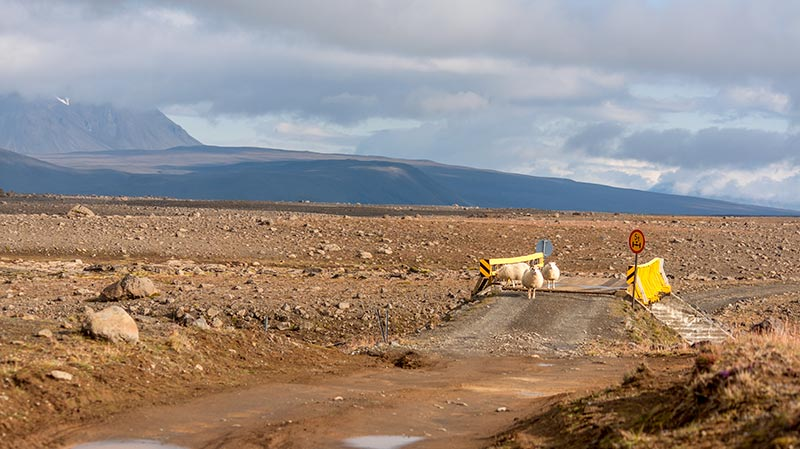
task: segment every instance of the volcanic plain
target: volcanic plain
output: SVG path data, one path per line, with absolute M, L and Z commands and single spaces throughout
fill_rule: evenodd
M 101 440 L 142 439 L 186 447 L 365 447 L 358 438 L 392 435 L 408 439 L 409 447 L 674 447 L 689 441 L 706 441 L 705 447 L 757 444 L 796 448 L 800 414 L 796 406 L 798 363 L 793 356 L 775 363 L 774 356 L 796 351 L 795 336 L 800 314 L 800 222 L 797 218 L 654 216 L 444 207 L 287 203 L 191 201 L 153 198 L 34 196 L 14 195 L 0 199 L 0 447 L 69 447 Z M 592 296 L 543 291 L 531 302 L 523 292 L 509 291 L 473 299 L 479 259 L 532 254 L 536 240 L 550 238 L 562 276 L 622 280 L 633 257 L 626 244 L 629 233 L 637 227 L 648 237 L 643 258 L 662 257 L 674 293 L 727 328 L 735 338 L 721 345 L 690 345 L 621 295 Z M 140 337 L 136 343 L 115 343 L 89 338 L 82 329 L 87 315 L 115 304 L 135 320 Z M 100 292 L 127 275 L 150 278 L 158 293 L 139 299 L 105 300 Z M 735 403 L 736 378 L 762 395 Z M 683 414 L 669 415 L 658 407 L 664 398 L 686 398 L 673 406 Z M 638 422 L 644 410 L 652 410 L 652 427 Z M 68 213 L 79 203 L 93 213 Z M 781 412 L 777 425 L 763 417 Z

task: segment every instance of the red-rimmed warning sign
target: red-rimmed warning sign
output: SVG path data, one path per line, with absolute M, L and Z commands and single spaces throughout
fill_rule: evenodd
M 629 246 L 631 250 L 634 254 L 638 254 L 644 250 L 645 246 L 645 236 L 641 230 L 636 229 L 631 232 L 629 239 Z

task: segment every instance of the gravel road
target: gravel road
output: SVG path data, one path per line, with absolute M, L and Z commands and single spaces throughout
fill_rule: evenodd
M 455 312 L 452 320 L 431 331 L 423 333 L 413 344 L 418 349 L 445 353 L 453 355 L 464 354 L 532 355 L 559 356 L 579 355 L 582 343 L 599 338 L 615 340 L 624 338 L 625 321 L 621 312 L 621 300 L 607 295 L 598 295 L 538 292 L 536 299 L 528 300 L 525 293 L 512 291 L 484 299 Z

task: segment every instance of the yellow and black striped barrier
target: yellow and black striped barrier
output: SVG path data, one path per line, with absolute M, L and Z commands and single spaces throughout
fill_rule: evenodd
M 494 276 L 494 266 L 499 265 L 509 264 L 523 262 L 534 262 L 531 266 L 536 265 L 541 268 L 544 264 L 544 254 L 539 252 L 523 256 L 504 258 L 480 259 L 480 271 L 482 276 L 486 278 L 490 278 Z
M 628 268 L 627 273 L 628 292 L 636 299 L 645 304 L 648 304 L 659 301 L 662 297 L 671 293 L 671 287 L 663 268 L 663 258 L 655 258 L 645 264 L 638 265 L 638 271 L 632 264 Z M 634 273 L 636 269 L 636 286 L 633 286 Z
M 479 267 L 481 275 L 485 278 L 490 278 L 494 275 L 493 274 L 492 264 L 489 263 L 489 259 L 480 259 L 479 263 L 480 267 Z
M 541 268 L 544 266 L 544 254 L 539 252 L 528 255 L 508 258 L 479 259 L 479 269 L 481 276 L 471 294 L 474 296 L 485 289 L 493 283 L 493 278 L 495 274 L 494 270 L 494 266 L 522 262 L 528 262 Z

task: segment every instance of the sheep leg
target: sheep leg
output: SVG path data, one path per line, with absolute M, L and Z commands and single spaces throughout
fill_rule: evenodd
M 532 299 L 532 292 L 531 294 L 532 290 L 530 289 L 528 289 L 528 299 Z

